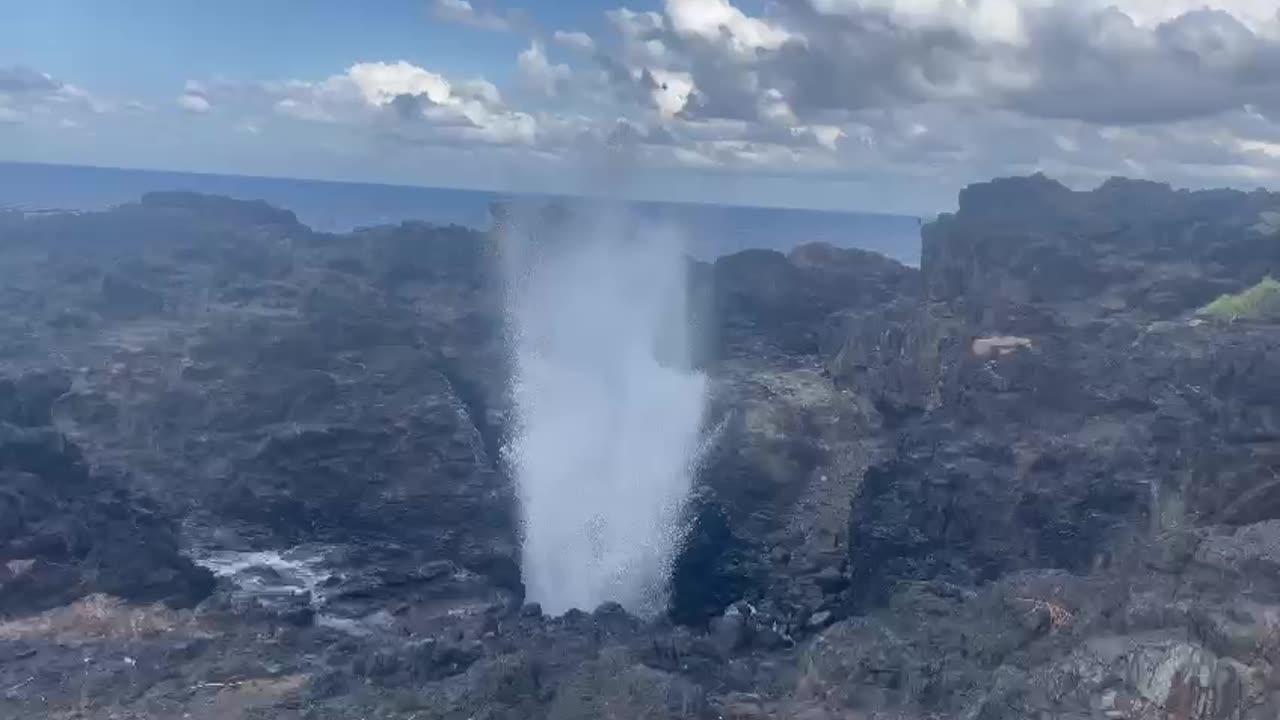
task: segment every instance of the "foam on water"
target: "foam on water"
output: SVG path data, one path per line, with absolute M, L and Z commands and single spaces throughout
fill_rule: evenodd
M 340 551 L 340 547 L 315 544 L 305 544 L 282 550 L 245 551 L 196 549 L 188 553 L 193 562 L 209 570 L 218 578 L 230 583 L 232 599 L 243 601 L 251 601 L 267 609 L 278 607 L 291 608 L 297 600 L 304 600 L 315 613 L 315 624 L 355 636 L 365 636 L 392 629 L 391 617 L 384 611 L 353 617 L 330 613 L 330 595 L 326 588 L 341 575 L 335 575 L 331 554 Z M 333 588 L 341 594 L 341 583 L 336 583 Z
M 644 615 L 664 607 L 670 567 L 683 536 L 683 515 L 699 447 L 707 387 L 706 377 L 691 369 L 685 258 L 679 236 L 669 228 L 637 227 L 619 210 L 575 218 L 538 237 L 509 231 L 504 252 L 509 283 L 508 310 L 514 355 L 514 397 L 518 413 L 518 430 L 508 446 L 508 457 L 516 471 L 523 516 L 523 568 L 528 597 L 553 614 L 613 601 Z
M 205 551 L 193 554 L 192 559 L 195 563 L 213 572 L 215 576 L 230 580 L 240 593 L 252 596 L 276 596 L 307 595 L 319 599 L 321 583 L 329 577 L 325 564 L 324 547 L 308 548 L 299 547 L 284 551 L 235 551 L 225 550 Z

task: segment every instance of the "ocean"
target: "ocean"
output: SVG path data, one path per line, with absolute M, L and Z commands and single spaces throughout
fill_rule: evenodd
M 136 200 L 150 191 L 184 190 L 266 202 L 293 211 L 301 221 L 318 230 L 340 232 L 362 227 L 413 220 L 486 229 L 490 223 L 490 207 L 494 202 L 512 199 L 541 199 L 534 196 L 514 196 L 482 191 L 359 183 L 75 166 L 0 162 L 0 209 L 96 211 Z M 641 202 L 632 204 L 633 211 L 643 217 L 674 223 L 687 234 L 690 255 L 706 260 L 746 249 L 771 249 L 785 251 L 812 241 L 875 251 L 909 265 L 918 265 L 920 252 L 920 221 L 914 217 L 884 214 L 716 205 Z

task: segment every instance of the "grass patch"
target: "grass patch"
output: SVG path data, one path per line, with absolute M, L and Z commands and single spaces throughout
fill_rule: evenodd
M 1271 321 L 1280 320 L 1280 282 L 1269 276 L 1254 286 L 1237 294 L 1224 294 L 1200 310 L 1198 314 L 1227 321 L 1244 320 L 1258 320 Z

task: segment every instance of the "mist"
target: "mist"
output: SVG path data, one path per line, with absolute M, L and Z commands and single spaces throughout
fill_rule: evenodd
M 707 392 L 707 378 L 692 367 L 684 241 L 674 227 L 637 223 L 625 209 L 579 211 L 554 223 L 517 223 L 504 237 L 508 321 L 513 362 L 513 393 L 518 419 L 505 453 L 515 473 L 522 516 L 522 558 L 527 597 L 554 615 L 614 600 L 638 615 L 651 615 L 665 608 L 671 564 L 684 536 L 684 511 L 694 475 Z

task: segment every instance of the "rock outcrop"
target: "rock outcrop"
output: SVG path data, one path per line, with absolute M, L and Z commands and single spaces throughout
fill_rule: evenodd
M 1080 193 L 1040 176 L 982 183 L 963 191 L 958 211 L 926 227 L 919 271 L 868 253 L 812 244 L 789 254 L 753 250 L 689 268 L 700 367 L 711 377 L 710 443 L 690 506 L 692 526 L 673 570 L 669 615 L 641 620 L 610 604 L 550 618 L 523 600 L 518 563 L 518 513 L 502 450 L 510 419 L 501 307 L 491 236 L 412 223 L 334 235 L 317 234 L 267 205 L 178 193 L 158 194 L 105 213 L 1 218 L 0 370 L 0 469 L 0 717 L 92 715 L 437 718 L 1090 718 L 1209 720 L 1275 717 L 1280 643 L 1280 325 L 1197 312 L 1221 294 L 1240 292 L 1280 269 L 1279 197 L 1263 192 L 1185 192 L 1123 179 Z
M 1228 649 L 1206 632 L 1206 617 L 1252 617 L 1280 610 L 1265 578 L 1212 569 L 1263 555 L 1276 510 L 1271 500 L 1277 456 L 1270 408 L 1279 388 L 1272 368 L 1280 326 L 1203 320 L 1196 311 L 1220 294 L 1249 287 L 1272 270 L 1276 237 L 1258 222 L 1280 199 L 1267 193 L 1177 192 L 1154 184 L 1115 180 L 1084 194 L 1039 177 L 977 185 L 962 194 L 959 212 L 925 228 L 921 295 L 885 312 L 845 313 L 827 361 L 840 383 L 872 396 L 891 430 L 891 443 L 858 483 L 849 521 L 850 608 L 862 617 L 838 625 L 814 642 L 815 686 L 830 694 L 840 673 L 863 677 L 836 707 L 905 707 L 977 717 L 1088 716 L 1155 718 L 1263 717 L 1274 711 L 1267 686 L 1271 662 L 1259 660 L 1256 647 L 1270 642 L 1266 629 L 1234 630 L 1251 639 Z M 886 679 L 857 668 L 895 667 Z
M 140 602 L 164 601 L 177 607 L 190 606 L 205 598 L 213 589 L 213 576 L 181 555 L 176 524 L 159 514 L 152 504 L 134 495 L 120 478 L 93 472 L 76 446 L 51 425 L 50 404 L 70 388 L 70 378 L 56 374 L 28 374 L 15 379 L 0 379 L 0 619 L 53 608 L 94 593 L 105 593 Z

